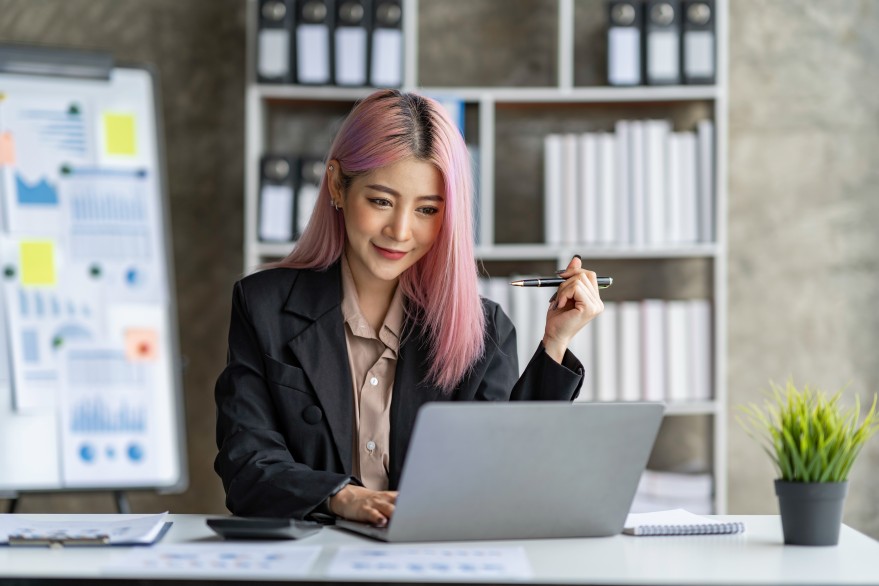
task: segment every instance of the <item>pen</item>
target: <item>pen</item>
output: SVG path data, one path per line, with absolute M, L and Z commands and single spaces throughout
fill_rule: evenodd
M 559 286 L 567 280 L 559 277 L 541 277 L 539 278 L 535 278 L 512 281 L 510 284 L 514 286 L 523 287 L 542 287 Z M 613 277 L 607 277 L 599 276 L 597 279 L 598 288 L 606 288 L 611 286 L 613 282 Z

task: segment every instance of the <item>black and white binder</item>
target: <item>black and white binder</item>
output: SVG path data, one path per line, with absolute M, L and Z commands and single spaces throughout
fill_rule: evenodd
M 261 173 L 258 224 L 258 236 L 260 241 L 271 242 L 288 242 L 293 240 L 295 220 L 296 160 L 290 157 L 275 155 L 264 155 L 261 160 Z
M 294 13 L 293 0 L 260 0 L 258 8 L 257 61 L 256 71 L 258 81 L 264 83 L 292 83 L 294 78 L 292 52 L 295 45 L 290 41 L 294 31 Z
M 607 41 L 608 45 L 608 84 L 616 86 L 641 85 L 641 48 L 642 4 L 641 0 L 609 0 L 609 20 Z
M 368 35 L 372 17 L 371 0 L 341 0 L 337 5 L 334 36 L 335 84 L 341 86 L 362 86 L 367 84 L 368 46 Z
M 373 28 L 370 46 L 370 85 L 377 87 L 398 87 L 402 85 L 403 56 L 402 4 L 400 0 L 375 0 L 373 15 Z
M 296 31 L 296 60 L 297 82 L 301 84 L 324 85 L 332 83 L 332 50 L 331 33 L 334 17 L 333 0 L 303 0 L 298 3 Z
M 716 78 L 715 35 L 715 0 L 687 0 L 683 3 L 682 12 L 682 69 L 684 82 L 688 84 L 713 84 Z
M 644 23 L 645 37 L 645 78 L 647 84 L 652 85 L 677 84 L 681 82 L 680 71 L 680 27 L 681 21 L 679 0 L 648 0 L 645 7 Z
M 302 157 L 299 159 L 298 180 L 296 199 L 296 238 L 298 239 L 304 231 L 307 225 L 318 199 L 320 184 L 326 171 L 326 165 L 322 159 L 315 157 Z

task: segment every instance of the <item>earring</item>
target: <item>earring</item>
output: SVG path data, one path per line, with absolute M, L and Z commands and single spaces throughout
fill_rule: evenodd
M 331 165 L 327 168 L 331 171 L 335 170 L 333 169 L 335 168 Z

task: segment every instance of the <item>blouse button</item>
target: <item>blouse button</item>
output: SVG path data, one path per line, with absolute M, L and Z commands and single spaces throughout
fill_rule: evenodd
M 378 380 L 376 377 L 372 377 L 370 380 L 370 384 L 373 386 L 377 386 L 378 384 Z
M 367 449 L 369 452 L 373 452 L 375 450 L 376 446 L 375 442 L 373 441 L 369 441 L 366 445 Z

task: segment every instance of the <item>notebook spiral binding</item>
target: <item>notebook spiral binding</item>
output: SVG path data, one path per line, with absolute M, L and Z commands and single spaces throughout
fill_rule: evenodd
M 730 534 L 743 532 L 745 528 L 743 522 L 727 522 L 729 523 L 711 524 L 664 525 L 645 525 L 636 527 L 633 534 L 641 536 L 664 535 L 695 535 L 718 534 Z

